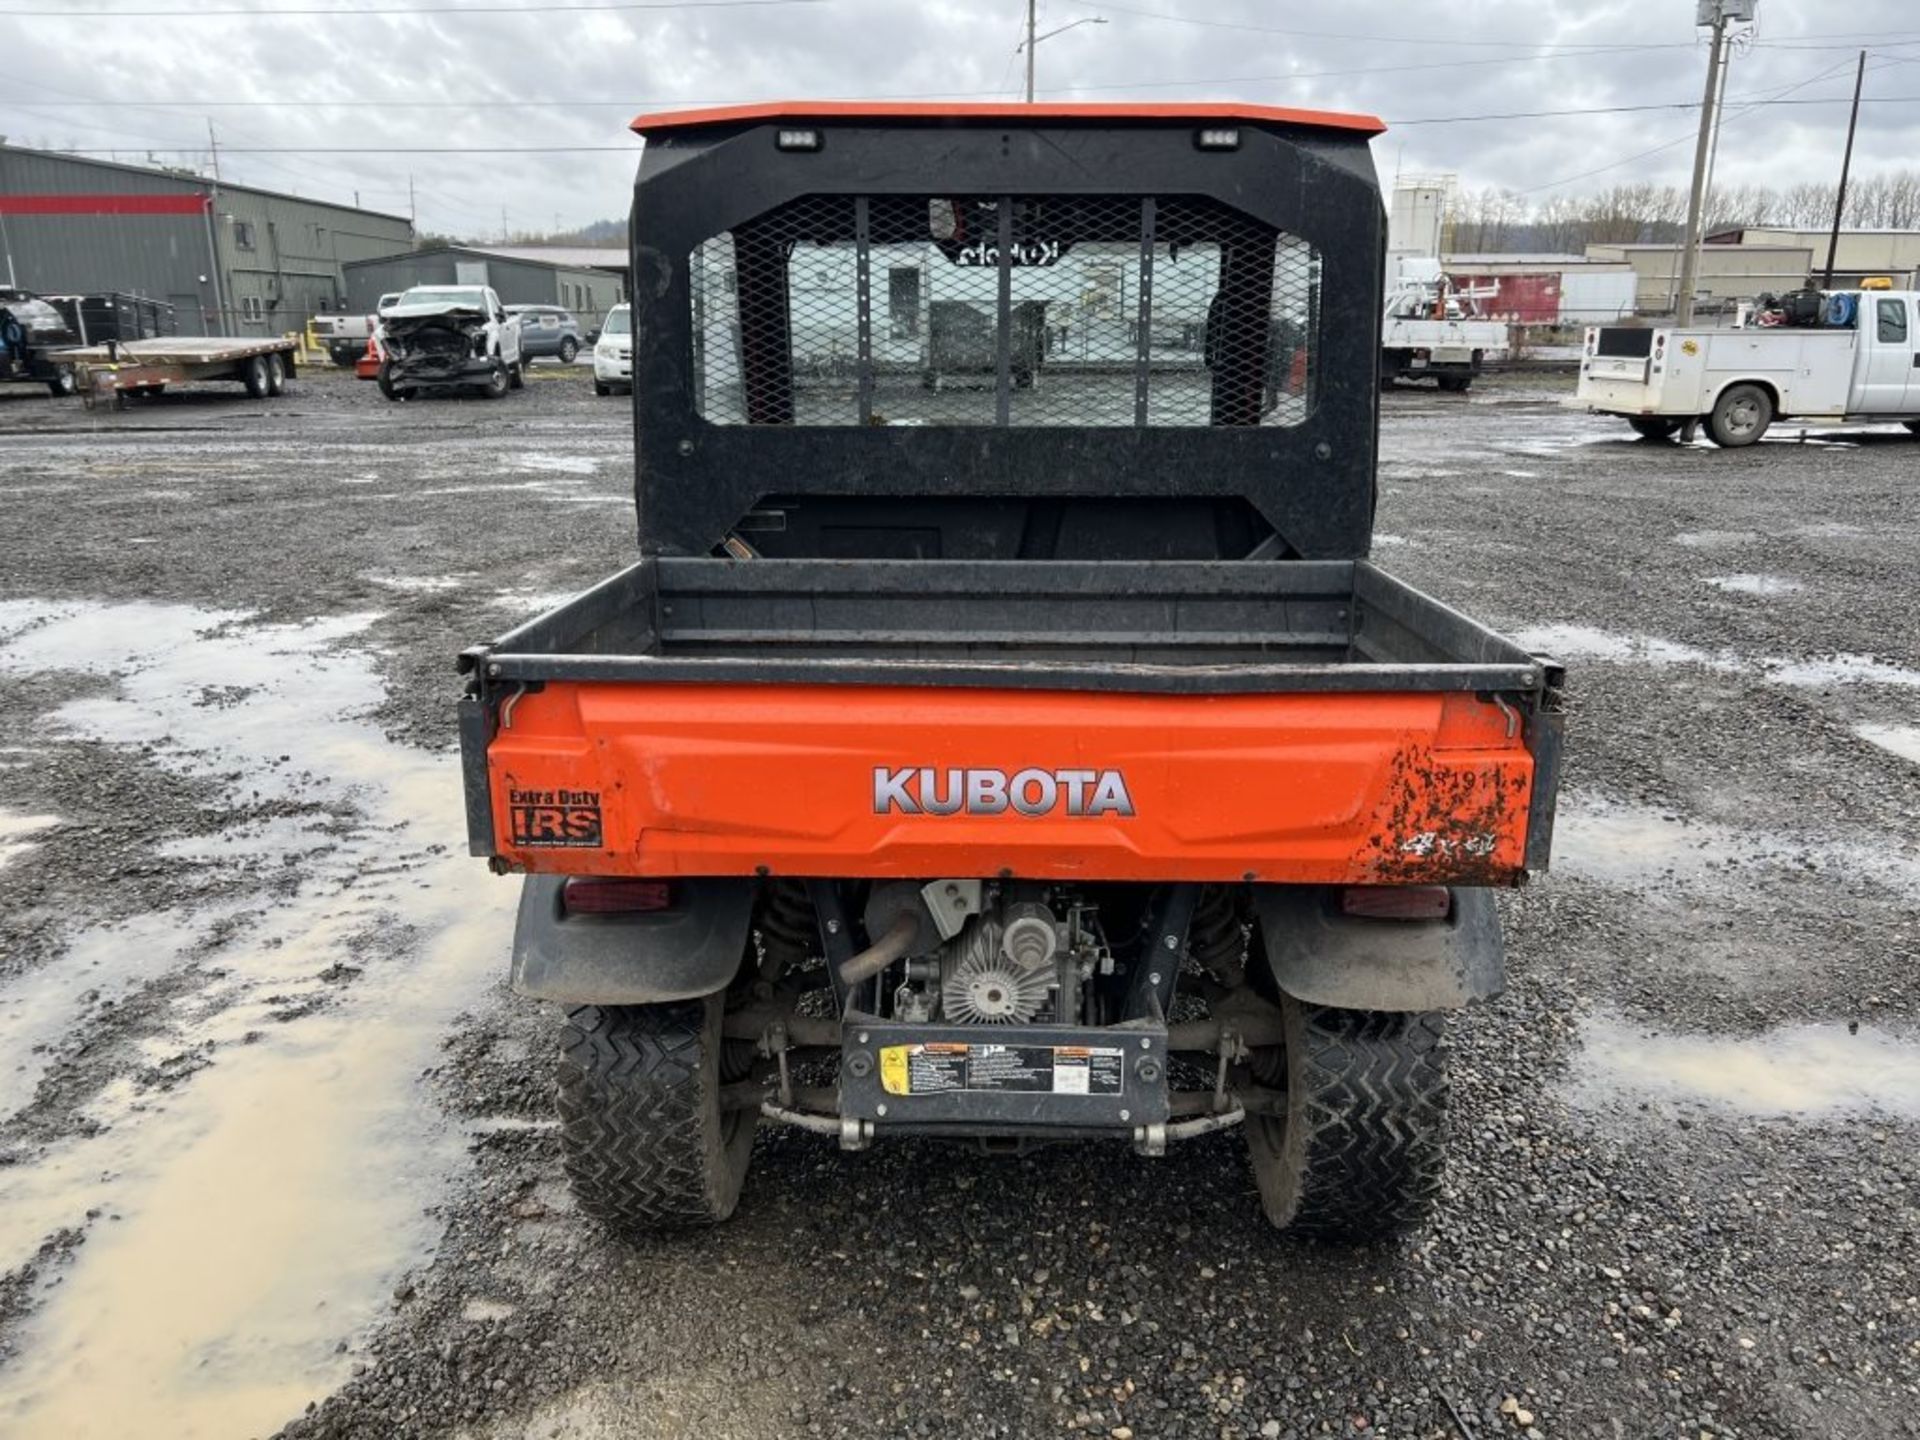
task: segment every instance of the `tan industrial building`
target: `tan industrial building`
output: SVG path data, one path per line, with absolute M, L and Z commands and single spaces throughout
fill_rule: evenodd
M 1765 292 L 1779 293 L 1821 280 L 1828 250 L 1830 231 L 1757 226 L 1732 228 L 1708 235 L 1701 249 L 1696 290 L 1698 308 L 1705 314 L 1725 313 Z M 1869 277 L 1886 277 L 1903 289 L 1920 281 L 1920 230 L 1842 230 L 1835 257 L 1834 288 L 1854 288 Z M 1676 309 L 1682 248 L 1675 244 L 1588 244 L 1584 251 L 1590 260 L 1627 262 L 1636 273 L 1636 310 L 1645 315 L 1669 315 Z
M 1834 288 L 1853 288 L 1869 277 L 1889 277 L 1901 289 L 1911 285 L 1920 269 L 1920 230 L 1858 229 L 1841 231 L 1835 252 Z M 1706 245 L 1716 248 L 1732 245 L 1804 247 L 1811 253 L 1811 273 L 1824 275 L 1831 231 L 1766 227 L 1742 227 L 1715 232 L 1707 237 Z
M 1765 292 L 1778 293 L 1804 285 L 1812 269 L 1812 250 L 1805 244 L 1726 243 L 1703 246 L 1696 281 L 1697 309 L 1703 314 L 1731 312 L 1738 304 Z M 1632 266 L 1636 279 L 1635 310 L 1644 315 L 1671 315 L 1676 309 L 1683 247 L 1676 244 L 1589 244 L 1584 249 L 1589 260 L 1626 262 Z

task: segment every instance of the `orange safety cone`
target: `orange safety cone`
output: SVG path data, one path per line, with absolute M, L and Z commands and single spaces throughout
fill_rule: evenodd
M 375 335 L 370 332 L 365 353 L 355 363 L 355 374 L 358 379 L 377 379 L 383 358 Z

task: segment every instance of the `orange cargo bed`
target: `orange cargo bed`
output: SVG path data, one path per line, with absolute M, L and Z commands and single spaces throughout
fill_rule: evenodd
M 493 827 L 501 857 L 529 871 L 677 876 L 776 874 L 853 877 L 1014 874 L 1049 879 L 1266 881 L 1330 883 L 1509 883 L 1524 869 L 1535 759 L 1496 703 L 1458 694 L 1176 696 L 785 685 L 764 686 L 557 682 L 519 700 L 486 752 Z
M 805 875 L 837 878 L 1000 875 L 1055 879 L 1377 884 L 1509 884 L 1545 864 L 1560 746 L 1554 668 L 1359 561 L 1126 567 L 1134 586 L 1119 594 L 1080 592 L 1061 566 L 863 563 L 648 561 L 466 659 L 474 684 L 463 715 L 472 846 L 507 870 L 661 876 Z

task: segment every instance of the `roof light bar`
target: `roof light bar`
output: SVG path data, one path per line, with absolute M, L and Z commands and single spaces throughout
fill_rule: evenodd
M 777 148 L 784 151 L 816 152 L 820 150 L 822 145 L 821 131 L 814 129 L 803 129 L 794 128 L 778 130 L 776 140 Z
M 1239 149 L 1241 141 L 1241 131 L 1236 127 L 1212 127 L 1199 130 L 1196 135 L 1196 145 L 1203 150 L 1227 151 Z

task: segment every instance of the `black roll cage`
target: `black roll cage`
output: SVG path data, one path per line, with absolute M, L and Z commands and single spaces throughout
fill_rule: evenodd
M 1263 555 L 1350 560 L 1368 554 L 1373 509 L 1384 217 L 1365 132 L 1328 126 L 1238 119 L 1236 148 L 1204 151 L 1195 143 L 1203 120 L 1113 116 L 809 118 L 816 149 L 781 149 L 778 137 L 795 126 L 769 119 L 725 119 L 650 133 L 636 186 L 631 232 L 637 526 L 643 555 L 711 555 L 767 495 L 956 501 L 1001 498 L 1046 502 L 1193 500 L 1249 504 L 1278 539 Z M 1208 199 L 1313 246 L 1322 265 L 1314 406 L 1297 426 L 1251 424 L 1231 378 L 1216 377 L 1212 424 L 1173 428 L 1115 425 L 861 427 L 796 425 L 775 399 L 738 424 L 713 424 L 697 410 L 692 256 L 700 245 L 804 196 L 1000 196 L 1002 217 L 1021 197 L 1128 196 Z M 760 330 L 751 364 L 778 377 L 787 296 L 771 290 L 738 299 Z M 1270 269 L 1225 263 L 1224 285 L 1270 285 Z M 1002 246 L 998 259 L 1004 296 L 1011 248 Z

